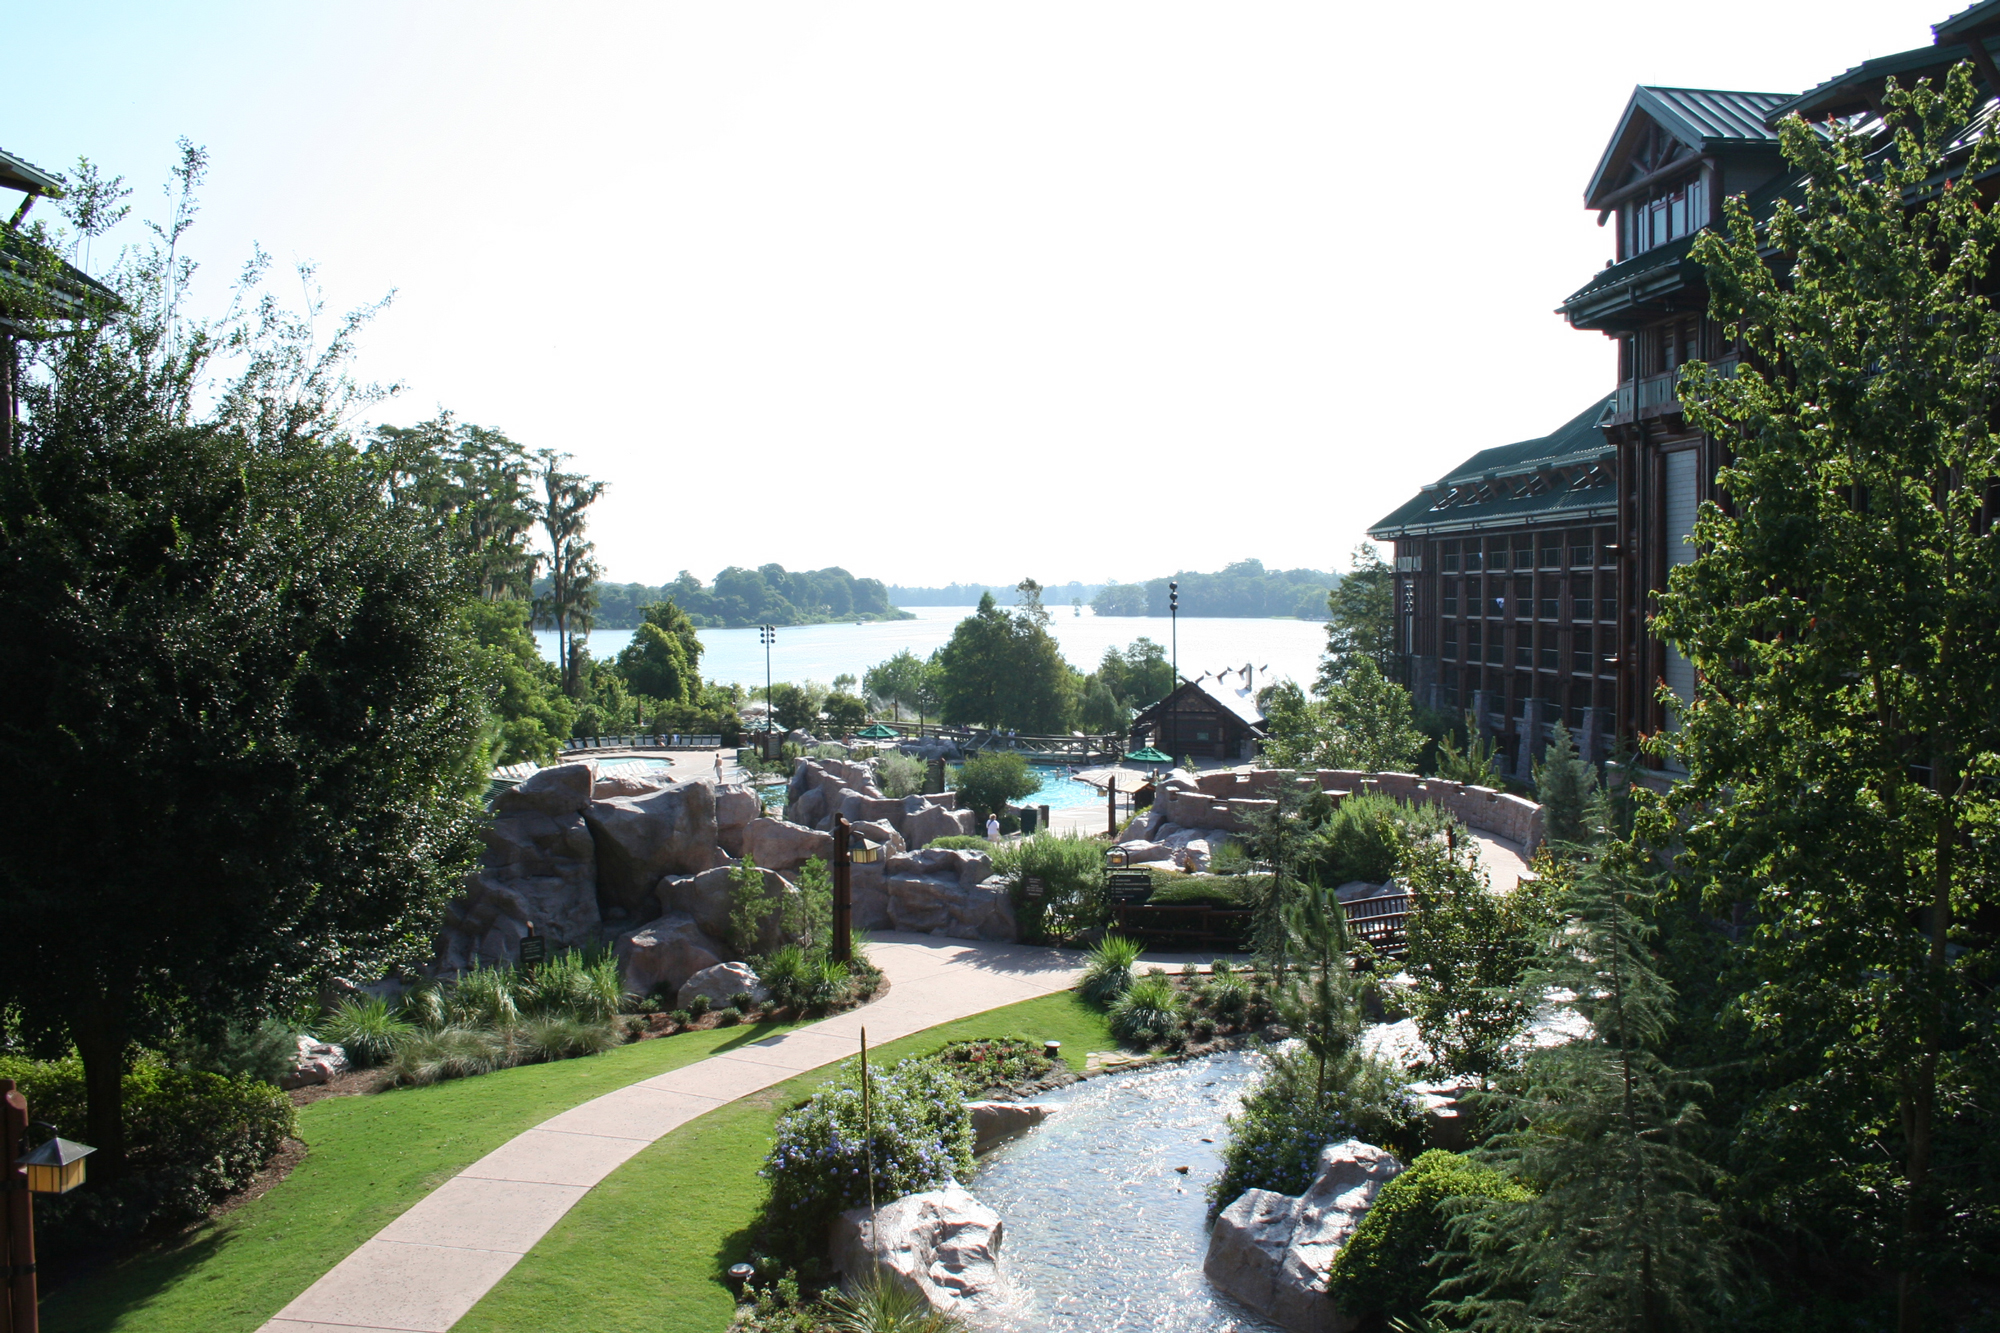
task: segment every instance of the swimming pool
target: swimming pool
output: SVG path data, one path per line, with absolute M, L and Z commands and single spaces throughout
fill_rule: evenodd
M 1053 810 L 1072 807 L 1104 804 L 1106 798 L 1100 789 L 1070 777 L 1066 768 L 1050 765 L 1031 765 L 1029 770 L 1043 782 L 1040 790 L 1025 799 L 1024 803 L 1038 806 L 1046 804 Z

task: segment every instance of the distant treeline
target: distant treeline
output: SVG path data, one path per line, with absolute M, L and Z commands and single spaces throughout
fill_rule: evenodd
M 887 591 L 892 604 L 900 607 L 923 606 L 976 606 L 984 595 L 991 594 L 999 605 L 1019 605 L 1019 595 L 1015 586 L 964 584 L 954 583 L 941 587 L 909 587 L 889 585 Z M 1106 585 L 1071 582 L 1065 585 L 1048 585 L 1042 589 L 1042 603 L 1053 609 L 1069 605 L 1074 601 L 1090 602 Z
M 1290 617 L 1324 621 L 1328 616 L 1327 596 L 1338 581 L 1338 575 L 1311 569 L 1267 570 L 1259 560 L 1244 560 L 1215 573 L 1184 572 L 1139 583 L 1112 583 L 1091 598 L 1097 616 L 1165 616 L 1169 614 L 1169 580 L 1179 581 L 1179 610 L 1197 617 Z
M 706 585 L 684 569 L 673 582 L 661 586 L 596 582 L 595 627 L 610 629 L 636 628 L 644 619 L 644 606 L 671 599 L 700 628 L 739 628 L 761 624 L 788 625 L 910 618 L 893 605 L 888 590 L 880 580 L 855 577 L 837 566 L 813 571 L 788 571 L 776 563 L 754 568 L 728 567 Z M 543 595 L 545 579 L 535 584 L 536 596 Z

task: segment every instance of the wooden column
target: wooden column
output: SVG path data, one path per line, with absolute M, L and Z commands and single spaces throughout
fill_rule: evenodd
M 1116 777 L 1114 773 L 1107 784 L 1108 819 L 1108 836 L 1115 839 L 1118 832 L 1116 803 L 1117 789 Z
M 833 935 L 831 956 L 835 961 L 850 962 L 852 952 L 851 929 L 852 906 L 851 889 L 850 828 L 846 817 L 837 815 L 833 832 L 834 846 L 833 877 Z
M 38 1333 L 38 1323 L 32 1207 L 26 1171 L 17 1161 L 27 1150 L 28 1111 L 26 1102 L 12 1079 L 0 1079 L 0 1193 L 4 1193 L 4 1226 L 0 1228 L 4 1241 L 6 1276 L 4 1305 L 0 1305 L 0 1333 Z

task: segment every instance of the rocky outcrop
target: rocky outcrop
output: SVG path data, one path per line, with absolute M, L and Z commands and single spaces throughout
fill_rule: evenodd
M 677 992 L 691 977 L 721 963 L 728 949 L 702 930 L 691 915 L 675 911 L 618 936 L 614 947 L 626 993 L 642 996 Z
M 739 867 L 722 865 L 693 876 L 667 876 L 661 880 L 653 897 L 662 913 L 683 913 L 693 918 L 704 934 L 731 946 L 732 886 Z M 794 895 L 798 892 L 782 874 L 759 866 L 767 907 L 762 934 L 755 953 L 778 948 L 783 942 L 779 928 L 780 905 L 786 895 Z
M 596 889 L 597 867 L 595 845 L 581 812 L 589 805 L 593 771 L 588 764 L 573 764 L 542 770 L 518 786 L 495 796 L 493 822 L 481 832 L 485 846 L 479 868 L 466 879 L 463 895 L 447 907 L 438 958 L 439 969 L 452 973 L 470 966 L 475 958 L 489 964 L 514 962 L 530 925 L 555 948 L 580 948 L 602 942 L 602 921 Z
M 950 836 L 970 836 L 977 832 L 976 817 L 971 810 L 954 810 L 935 805 L 926 805 L 913 812 L 906 812 L 902 829 L 909 846 L 914 849 L 923 847 L 939 838 Z
M 299 1034 L 296 1039 L 296 1055 L 292 1070 L 279 1079 L 279 1086 L 287 1090 L 324 1084 L 348 1070 L 350 1066 L 343 1047 L 337 1044 L 322 1042 L 310 1034 Z
M 1004 1226 L 1000 1216 L 962 1188 L 952 1187 L 905 1196 L 879 1208 L 872 1226 L 866 1208 L 844 1212 L 831 1224 L 831 1264 L 853 1283 L 872 1271 L 923 1296 L 933 1308 L 961 1315 L 1004 1308 L 1013 1300 L 1012 1284 L 1001 1260 Z
M 763 814 L 760 798 L 752 788 L 741 784 L 727 784 L 716 788 L 715 807 L 719 846 L 731 857 L 740 858 L 743 854 L 743 837 L 746 826 Z
M 714 785 L 702 780 L 669 785 L 647 794 L 590 802 L 584 817 L 597 848 L 599 901 L 607 916 L 621 911 L 629 918 L 642 918 L 652 891 L 664 874 L 698 874 L 728 860 L 718 844 Z
M 903 854 L 909 849 L 903 836 L 894 825 L 884 822 L 854 822 L 849 826 L 855 835 L 881 847 L 885 858 Z
M 889 902 L 886 885 L 886 875 L 889 858 L 874 863 L 854 865 L 850 867 L 850 891 L 853 910 L 852 929 L 867 931 L 890 929 Z
M 957 938 L 1012 942 L 1018 938 L 1008 886 L 1003 878 L 991 876 L 991 861 L 983 852 L 928 848 L 888 860 L 885 882 L 888 923 L 895 929 Z
M 706 997 L 713 1008 L 730 1005 L 737 994 L 749 993 L 756 1004 L 765 1004 L 769 998 L 769 992 L 761 983 L 754 970 L 740 961 L 712 966 L 692 976 L 678 989 L 675 1007 L 688 1010 L 697 997 Z
M 990 1101 L 975 1101 L 966 1103 L 974 1136 L 974 1153 L 983 1153 L 1032 1129 L 1048 1118 L 1050 1108 L 1040 1104 Z
M 743 836 L 743 851 L 761 867 L 790 872 L 815 857 L 830 861 L 833 855 L 833 835 L 798 824 L 766 818 L 756 818 L 746 825 Z
M 1322 1149 L 1314 1182 L 1303 1196 L 1287 1196 L 1260 1189 L 1247 1190 L 1219 1214 L 1212 1231 L 1203 1271 L 1216 1287 L 1296 1333 L 1349 1333 L 1358 1321 L 1339 1310 L 1326 1293 L 1326 1278 L 1337 1250 L 1344 1245 L 1384 1184 L 1404 1168 L 1384 1149 L 1351 1140 Z

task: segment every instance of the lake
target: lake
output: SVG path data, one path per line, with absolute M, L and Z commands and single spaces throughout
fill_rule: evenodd
M 861 677 L 867 669 L 905 648 L 924 658 L 947 641 L 957 623 L 974 611 L 971 607 L 911 607 L 915 620 L 779 628 L 770 661 L 771 679 L 829 683 L 840 673 Z M 1251 664 L 1258 669 L 1258 680 L 1289 678 L 1305 685 L 1315 677 L 1326 634 L 1323 622 L 1274 619 L 1185 617 L 1179 620 L 1179 664 L 1184 677 Z M 1144 636 L 1166 647 L 1170 641 L 1169 617 L 1096 617 L 1087 606 L 1079 617 L 1070 608 L 1052 609 L 1050 628 L 1066 659 L 1081 671 L 1094 671 L 1108 646 L 1121 648 Z M 704 649 L 702 676 L 715 681 L 761 686 L 765 680 L 765 657 L 756 628 L 699 630 Z M 589 638 L 590 651 L 599 659 L 614 657 L 630 642 L 631 630 L 597 630 Z M 555 661 L 555 632 L 544 630 L 535 634 L 545 658 Z

